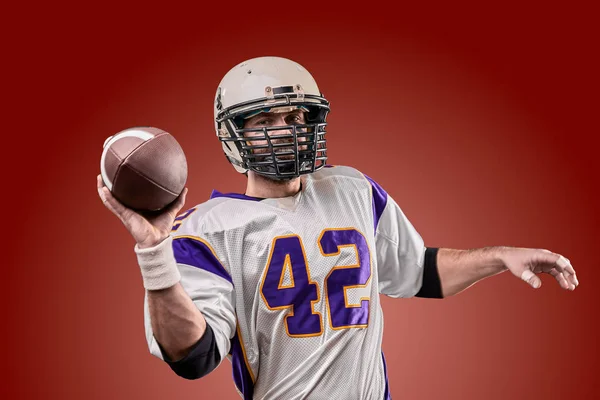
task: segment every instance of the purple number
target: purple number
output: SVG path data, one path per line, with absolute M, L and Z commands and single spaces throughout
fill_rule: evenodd
M 351 228 L 346 229 L 326 230 L 321 234 L 319 242 L 321 253 L 325 256 L 335 256 L 340 254 L 340 249 L 344 247 L 353 247 L 356 252 L 357 264 L 353 265 L 334 267 L 327 277 L 325 283 L 327 304 L 330 317 L 330 321 L 332 329 L 338 329 L 358 327 L 367 327 L 369 318 L 369 297 L 362 297 L 359 304 L 348 304 L 346 289 L 366 287 L 369 281 L 371 274 L 370 252 L 365 238 L 358 230 Z
M 186 211 L 174 219 L 174 223 L 172 227 L 171 232 L 175 232 L 180 227 L 184 220 L 188 217 L 195 211 L 196 211 L 196 207 L 195 207 Z
M 322 334 L 322 322 L 320 313 L 313 311 L 314 304 L 319 301 L 319 289 L 317 284 L 311 281 L 303 247 L 300 238 L 296 235 L 275 238 L 271 247 L 271 252 L 260 289 L 263 298 L 269 310 L 291 309 L 285 318 L 286 329 L 289 336 L 298 337 L 316 336 Z M 287 286 L 283 282 L 286 274 L 290 277 L 290 282 Z

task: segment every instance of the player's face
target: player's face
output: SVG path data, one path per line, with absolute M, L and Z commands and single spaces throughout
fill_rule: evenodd
M 305 123 L 305 113 L 301 110 L 295 110 L 288 112 L 277 113 L 269 112 L 264 112 L 249 119 L 244 123 L 244 128 L 258 128 L 296 125 Z M 288 143 L 293 144 L 294 140 L 292 136 L 292 129 L 283 129 L 281 130 L 273 130 L 268 132 L 272 144 L 281 144 Z M 293 150 L 293 145 L 279 147 L 275 149 L 275 153 L 281 153 Z M 248 144 L 253 146 L 260 145 L 268 145 L 267 140 L 250 140 Z M 250 138 L 257 137 L 264 138 L 264 135 L 260 132 L 246 132 L 245 137 Z M 259 148 L 253 150 L 253 154 L 259 154 L 270 153 L 269 148 Z M 294 155 L 282 155 L 281 159 L 286 160 L 290 160 L 294 159 Z M 297 137 L 298 142 L 306 141 L 306 137 Z M 299 146 L 299 150 L 305 150 L 307 146 Z M 284 135 L 284 137 L 278 137 Z

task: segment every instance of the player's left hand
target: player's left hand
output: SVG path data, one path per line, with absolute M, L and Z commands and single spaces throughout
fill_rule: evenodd
M 563 289 L 573 291 L 579 284 L 576 274 L 569 260 L 563 256 L 546 250 L 538 249 L 512 248 L 506 248 L 501 257 L 507 269 L 511 271 L 514 275 L 526 282 L 534 288 L 539 288 L 542 283 L 540 277 L 535 274 L 547 273 L 555 277 L 555 278 Z

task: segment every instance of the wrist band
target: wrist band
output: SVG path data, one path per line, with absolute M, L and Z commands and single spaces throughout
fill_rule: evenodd
M 172 245 L 172 237 L 169 236 L 154 247 L 141 249 L 136 244 L 134 248 L 141 271 L 144 287 L 148 290 L 157 290 L 169 288 L 179 282 L 181 277 L 174 255 Z

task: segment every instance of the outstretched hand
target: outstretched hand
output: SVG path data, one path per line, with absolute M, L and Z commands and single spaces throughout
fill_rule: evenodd
M 168 237 L 174 222 L 174 220 L 184 204 L 187 191 L 186 187 L 182 193 L 174 202 L 161 212 L 155 215 L 143 215 L 125 206 L 113 197 L 109 190 L 104 184 L 100 174 L 97 177 L 97 187 L 99 195 L 104 205 L 121 220 L 140 248 L 153 247 Z
M 536 274 L 545 273 L 553 275 L 562 288 L 568 290 L 575 290 L 579 283 L 574 270 L 569 260 L 563 256 L 547 250 L 537 249 L 513 248 L 507 248 L 502 257 L 505 265 L 513 274 L 526 282 L 534 288 L 539 288 L 542 283 L 540 277 Z

